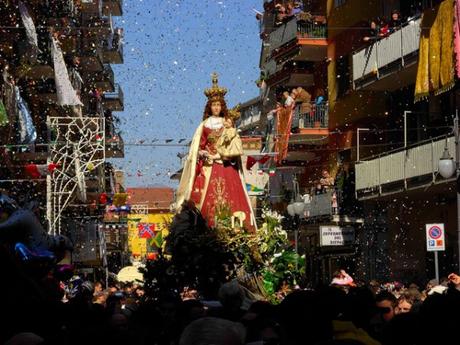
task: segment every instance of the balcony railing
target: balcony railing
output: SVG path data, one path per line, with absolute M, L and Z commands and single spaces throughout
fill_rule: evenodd
M 123 63 L 123 30 L 117 28 L 113 34 L 105 43 L 103 57 L 104 55 L 104 63 L 113 63 L 118 64 Z
M 109 158 L 124 158 L 124 141 L 122 138 L 120 133 L 114 133 L 111 137 L 107 138 L 106 143 L 106 157 Z M 114 127 L 113 130 L 115 131 Z
M 323 103 L 318 105 L 314 103 L 311 103 L 311 110 L 306 113 L 301 105 L 296 106 L 293 117 L 292 126 L 294 128 L 304 129 L 313 128 L 328 128 L 329 123 L 328 122 L 329 117 L 328 116 L 328 103 Z
M 397 66 L 396 70 L 407 65 L 409 57 L 412 63 L 417 62 L 413 58 L 419 49 L 420 29 L 421 19 L 419 18 L 405 23 L 402 28 L 392 33 L 387 37 L 380 39 L 374 43 L 353 53 L 352 58 L 354 87 L 358 88 L 362 87 L 366 78 L 370 76 L 378 79 L 382 77 L 386 74 L 392 73 L 393 70 L 385 67 Z M 385 71 L 381 70 L 385 68 Z
M 306 204 L 306 217 L 309 218 L 321 216 L 332 215 L 332 191 L 326 192 L 328 193 L 313 196 L 310 202 Z
M 260 121 L 260 116 L 261 116 L 260 112 L 253 115 L 247 117 L 243 117 L 240 122 L 239 125 L 239 127 L 245 127 L 258 122 Z
M 298 38 L 325 39 L 327 38 L 327 28 L 326 24 L 311 22 L 299 21 L 295 18 L 279 27 L 274 31 L 270 35 L 269 43 L 271 51 L 276 49 Z
M 75 6 L 75 1 L 73 0 L 62 0 L 58 1 L 52 1 L 47 3 L 49 3 L 49 7 L 48 12 L 54 16 L 54 17 L 58 18 L 70 16 L 72 17 L 77 15 L 77 6 Z
M 390 193 L 396 189 L 406 189 L 411 186 L 430 184 L 436 182 L 436 177 L 438 170 L 438 163 L 447 144 L 450 154 L 455 156 L 455 141 L 453 137 L 438 137 L 409 147 L 382 154 L 368 160 L 357 162 L 355 167 L 356 189 L 358 197 L 371 194 L 385 194 Z
M 106 15 L 118 16 L 122 16 L 123 12 L 123 1 L 121 0 L 103 0 L 103 14 Z
M 81 10 L 83 13 L 92 14 L 97 14 L 99 17 L 102 13 L 102 0 L 81 0 Z
M 124 95 L 121 86 L 118 84 L 116 84 L 114 92 L 110 92 L 104 93 L 102 102 L 105 108 L 109 109 L 113 111 L 123 111 L 124 109 Z
M 114 73 L 112 68 L 110 64 L 105 64 L 102 72 L 94 74 L 94 77 L 90 77 L 96 87 L 101 89 L 104 92 L 113 92 L 114 90 L 115 84 Z

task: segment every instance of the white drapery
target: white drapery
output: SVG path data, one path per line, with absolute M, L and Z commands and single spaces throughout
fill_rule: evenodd
M 51 47 L 54 66 L 55 78 L 56 89 L 57 95 L 57 104 L 63 106 L 81 106 L 83 105 L 71 83 L 68 72 L 66 67 L 61 49 L 56 39 L 53 36 L 52 41 L 52 45 Z

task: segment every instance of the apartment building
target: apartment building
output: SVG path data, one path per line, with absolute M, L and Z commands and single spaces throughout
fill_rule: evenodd
M 453 18 L 453 8 L 440 1 L 362 1 L 358 0 L 328 1 L 274 1 L 264 1 L 264 15 L 259 16 L 262 42 L 260 66 L 261 111 L 260 122 L 250 124 L 265 129 L 270 112 L 275 118 L 272 137 L 263 132 L 264 142 L 278 156 L 266 164 L 277 168 L 269 183 L 269 198 L 273 206 L 285 212 L 287 205 L 296 198 L 305 201 L 299 235 L 300 250 L 307 255 L 307 275 L 312 283 L 327 282 L 335 269 L 343 267 L 355 272 L 364 279 L 398 279 L 402 277 L 433 278 L 433 254 L 426 252 L 425 223 L 446 222 L 447 250 L 439 256 L 444 274 L 453 268 L 457 252 L 455 187 L 452 179 L 442 179 L 438 173 L 438 162 L 445 148 L 455 157 L 455 147 L 452 135 L 453 116 L 458 105 L 455 80 L 442 81 L 438 89 L 428 88 L 424 90 L 419 70 L 430 62 L 420 59 L 420 43 L 430 46 L 423 38 L 431 35 L 440 18 Z M 451 45 L 453 36 L 445 33 L 441 50 Z M 340 242 L 329 241 L 325 233 L 339 236 Z M 295 107 L 287 106 L 289 95 L 296 99 Z M 300 193 L 294 196 L 296 182 Z
M 3 1 L 0 5 L 0 68 L 2 75 L 0 82 L 1 100 L 5 110 L 0 126 L 0 150 L 2 157 L 0 164 L 0 188 L 18 200 L 21 204 L 32 201 L 38 202 L 42 216 L 41 221 L 50 233 L 68 235 L 74 240 L 75 248 L 73 261 L 85 265 L 101 265 L 101 252 L 95 249 L 100 243 L 101 237 L 98 229 L 105 211 L 105 197 L 114 193 L 114 169 L 106 159 L 124 157 L 124 146 L 119 131 L 116 112 L 124 109 L 123 91 L 117 83 L 111 65 L 123 63 L 123 30 L 114 26 L 114 16 L 122 16 L 122 0 L 89 0 L 25 1 Z

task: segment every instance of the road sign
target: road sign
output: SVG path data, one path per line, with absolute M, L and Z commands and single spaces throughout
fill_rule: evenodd
M 426 224 L 426 235 L 427 251 L 445 251 L 445 237 L 444 224 L 440 223 L 441 224 Z
M 354 228 L 350 227 L 328 226 L 320 226 L 320 246 L 341 246 L 350 245 L 354 244 L 355 240 L 355 232 Z

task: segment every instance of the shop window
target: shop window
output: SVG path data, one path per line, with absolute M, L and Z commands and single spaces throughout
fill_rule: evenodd
M 335 8 L 342 6 L 346 3 L 346 0 L 334 0 L 334 4 Z

